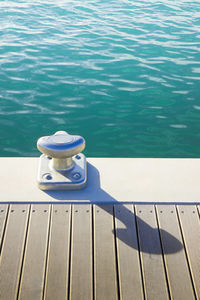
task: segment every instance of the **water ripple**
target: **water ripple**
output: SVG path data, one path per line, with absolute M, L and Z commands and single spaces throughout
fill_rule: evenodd
M 167 0 L 163 2 L 139 0 L 135 1 L 125 0 L 114 1 L 64 0 L 25 0 L 13 1 L 0 1 L 0 113 L 1 117 L 0 138 L 7 143 L 1 148 L 0 155 L 36 155 L 33 139 L 64 127 L 86 136 L 88 141 L 88 154 L 95 156 L 199 156 L 198 148 L 200 127 L 199 122 L 200 101 L 199 97 L 200 75 L 200 22 L 199 1 L 178 0 L 174 2 Z M 13 138 L 13 128 L 19 128 L 15 138 Z M 118 141 L 119 136 L 122 141 L 120 147 Z

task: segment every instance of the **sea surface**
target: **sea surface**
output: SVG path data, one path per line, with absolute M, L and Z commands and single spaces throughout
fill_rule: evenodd
M 24 0 L 11 1 L 1 0 L 0 5 L 0 156 L 40 156 L 36 146 L 37 139 L 44 135 L 50 135 L 59 130 L 65 130 L 72 134 L 78 134 L 85 137 L 87 145 L 85 152 L 87 156 L 119 157 L 200 157 L 200 1 L 173 0 L 114 0 Z

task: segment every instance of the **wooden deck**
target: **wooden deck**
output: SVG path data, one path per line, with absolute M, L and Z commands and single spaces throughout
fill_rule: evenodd
M 54 300 L 71 299 L 79 300 L 100 299 L 104 300 L 119 299 L 146 299 L 150 300 L 175 299 L 187 300 L 194 299 L 200 299 L 200 205 L 124 205 L 58 204 L 0 204 L 0 300 L 7 300 L 17 299 L 28 300 L 50 299 Z

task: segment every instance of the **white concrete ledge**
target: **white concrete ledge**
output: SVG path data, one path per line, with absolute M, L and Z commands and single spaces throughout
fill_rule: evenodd
M 25 202 L 88 203 L 117 203 L 121 202 L 146 203 L 196 203 L 200 204 L 200 159 L 182 159 L 122 158 L 88 158 L 88 184 L 86 188 L 80 191 L 53 191 L 45 192 L 38 189 L 36 181 L 38 162 L 38 158 L 0 158 L 0 202 Z

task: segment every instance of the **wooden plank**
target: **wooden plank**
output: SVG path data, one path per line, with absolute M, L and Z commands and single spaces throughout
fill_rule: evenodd
M 44 280 L 46 259 L 47 246 L 49 226 L 50 208 L 52 207 L 49 205 L 33 205 L 31 209 L 30 222 L 28 232 L 26 248 L 21 280 L 21 284 L 19 292 L 19 300 L 37 300 L 42 299 L 43 295 Z
M 0 255 L 1 253 L 1 248 L 3 240 L 3 235 L 5 227 L 7 213 L 8 211 L 8 205 L 6 204 L 0 204 Z
M 153 205 L 136 205 L 137 222 L 139 242 L 141 254 L 141 258 L 144 280 L 144 288 L 147 300 L 164 299 L 168 299 L 168 293 L 165 272 L 163 262 L 162 251 L 161 247 L 159 234 L 154 207 Z
M 194 295 L 191 281 L 189 272 L 182 239 L 175 207 L 174 205 L 159 205 L 157 207 L 158 219 L 160 230 L 162 244 L 163 248 L 164 256 L 168 278 L 171 297 L 174 299 L 194 299 Z
M 115 216 L 116 232 L 118 255 L 119 281 L 120 289 L 120 298 L 124 300 L 127 299 L 134 300 L 138 300 L 143 299 L 143 289 L 141 277 L 141 271 L 139 258 L 138 247 L 137 233 L 136 231 L 135 216 L 133 208 L 133 205 L 115 205 L 114 208 Z
M 44 299 L 53 300 L 57 299 L 62 300 L 66 299 L 68 290 L 68 279 L 69 257 L 70 233 L 71 211 L 71 205 L 53 205 L 52 210 L 51 224 L 50 231 L 49 252 L 47 264 L 46 283 L 45 291 L 45 295 Z
M 3 245 L 1 260 L 0 271 L 0 299 L 16 299 L 18 290 L 18 286 L 20 275 L 21 269 L 21 265 L 23 257 L 24 246 L 26 234 L 27 224 L 29 214 L 29 210 L 30 206 L 28 205 L 18 205 L 14 204 L 16 205 L 11 205 L 8 217 L 8 221 L 5 234 L 5 241 Z
M 193 285 L 196 293 L 197 299 L 200 299 L 200 221 L 197 209 L 198 208 L 194 205 L 180 205 L 176 208 L 178 208 L 178 212 L 181 226 L 183 235 L 189 263 L 191 272 L 191 274 L 193 281 Z
M 109 205 L 105 205 L 97 206 L 95 204 L 94 209 L 94 272 L 95 294 L 95 300 L 103 299 L 102 300 L 108 299 L 110 300 L 114 299 L 118 299 L 117 278 L 116 269 L 115 246 L 114 230 L 113 221 L 113 206 Z
M 71 266 L 70 295 L 69 299 L 75 299 L 88 300 L 93 298 L 93 294 L 92 281 L 93 277 L 92 260 L 92 205 L 73 205 L 72 228 L 72 241 L 71 262 Z

